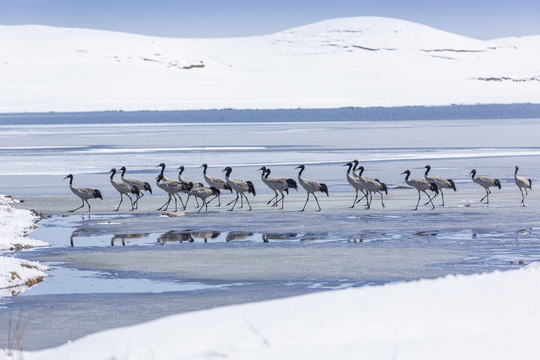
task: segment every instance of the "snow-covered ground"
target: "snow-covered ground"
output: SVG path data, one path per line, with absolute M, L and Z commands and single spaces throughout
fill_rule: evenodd
M 494 359 L 527 358 L 538 352 L 540 331 L 540 268 L 537 262 L 525 268 L 511 271 L 467 276 L 449 276 L 440 279 L 326 292 L 286 299 L 226 307 L 168 317 L 136 326 L 105 331 L 56 348 L 33 353 L 25 352 L 24 359 L 208 359 L 221 358 L 244 359 L 417 359 Z M 4 352 L 0 357 L 9 359 L 8 353 Z
M 6 256 L 6 251 L 15 250 L 20 250 L 38 247 L 49 246 L 45 242 L 28 238 L 24 236 L 35 227 L 35 223 L 38 219 L 37 215 L 30 211 L 22 209 L 15 209 L 10 205 L 18 201 L 12 198 L 0 194 L 0 297 L 8 295 L 16 294 L 26 289 L 47 276 L 46 272 L 48 268 L 38 263 L 15 258 L 10 256 Z
M 57 28 L 33 25 L 21 26 L 0 26 L 0 100 L 0 112 L 203 109 L 214 108 L 320 108 L 416 105 L 540 102 L 540 55 L 537 36 L 489 41 L 475 40 L 414 23 L 395 19 L 371 17 L 356 17 L 329 20 L 264 36 L 214 39 L 185 39 L 163 38 L 93 30 Z

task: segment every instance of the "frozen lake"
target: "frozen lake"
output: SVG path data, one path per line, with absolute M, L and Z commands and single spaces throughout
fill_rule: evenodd
M 238 111 L 12 115 L 0 115 L 0 141 L 0 192 L 26 200 L 21 206 L 49 215 L 30 236 L 51 243 L 52 247 L 16 254 L 52 266 L 51 278 L 18 296 L 0 300 L 0 322 L 20 318 L 25 327 L 24 348 L 29 350 L 53 346 L 98 330 L 137 323 L 175 313 L 339 288 L 362 286 L 453 274 L 512 269 L 540 258 L 538 235 L 540 228 L 538 196 L 534 189 L 529 195 L 526 208 L 519 207 L 520 195 L 513 178 L 514 165 L 520 165 L 520 174 L 533 179 L 533 190 L 540 171 L 538 136 L 540 132 L 540 106 L 529 105 L 425 108 L 262 111 Z M 254 211 L 230 211 L 211 205 L 209 214 L 197 214 L 192 202 L 183 217 L 169 218 L 155 211 L 167 199 L 159 189 L 142 198 L 138 211 L 113 212 L 120 198 L 110 184 L 108 170 L 126 165 L 129 176 L 155 184 L 156 164 L 167 163 L 166 175 L 174 179 L 178 165 L 185 165 L 184 177 L 203 182 L 201 164 L 208 163 L 210 176 L 222 177 L 221 168 L 231 165 L 234 177 L 253 181 L 258 195 L 250 198 Z M 286 198 L 284 211 L 265 205 L 272 195 L 260 179 L 259 166 L 271 167 L 274 177 L 296 177 L 296 165 L 306 164 L 305 177 L 328 184 L 330 196 L 318 196 L 323 211 L 315 213 L 316 205 L 310 202 L 305 213 L 298 213 L 306 198 L 303 188 Z M 426 164 L 432 165 L 431 173 L 455 180 L 458 192 L 445 191 L 446 206 L 431 210 L 426 205 L 413 212 L 417 197 L 416 190 L 394 188 L 405 185 L 403 171 L 410 168 L 414 177 L 422 177 Z M 377 197 L 371 210 L 349 209 L 355 193 L 345 179 L 345 163 L 356 158 L 367 169 L 365 174 L 383 180 L 390 188 L 383 210 Z M 93 214 L 79 213 L 61 216 L 81 204 L 62 178 L 69 173 L 75 174 L 74 185 L 99 188 L 105 201 L 91 201 Z M 470 169 L 501 179 L 502 189 L 493 190 L 489 206 L 477 203 L 485 191 L 470 180 Z M 223 197 L 225 203 L 233 199 L 229 193 Z M 0 341 L 5 347 L 6 335 Z

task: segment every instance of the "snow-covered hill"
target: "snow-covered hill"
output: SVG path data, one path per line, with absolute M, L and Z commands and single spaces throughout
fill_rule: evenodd
M 508 38 L 486 42 L 460 36 L 402 20 L 371 17 L 357 17 L 329 20 L 264 36 L 216 39 L 173 39 L 82 29 L 69 29 L 38 26 L 0 26 L 0 112 L 45 111 L 63 111 L 237 108 L 310 108 L 356 106 L 440 105 L 449 104 L 540 102 L 540 51 L 533 46 L 513 46 Z

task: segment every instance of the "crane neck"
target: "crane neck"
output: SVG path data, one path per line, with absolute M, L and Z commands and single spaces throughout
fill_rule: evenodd
M 350 174 L 352 167 L 353 166 L 352 163 L 347 164 L 348 167 L 347 174 Z
M 272 170 L 268 169 L 265 171 L 265 179 L 268 179 L 269 175 L 270 175 L 271 171 Z
M 203 166 L 203 174 L 206 175 L 207 170 L 207 166 L 205 163 Z
M 426 167 L 425 176 L 428 176 L 429 171 L 430 173 L 431 168 L 428 167 L 427 169 Z
M 122 177 L 124 177 L 126 170 L 126 168 L 123 168 L 121 174 Z
M 227 169 L 225 173 L 225 177 L 229 177 L 232 171 L 232 169 Z
M 298 176 L 301 176 L 302 174 L 305 169 L 303 166 L 301 169 L 300 167 L 300 170 L 298 174 Z
M 112 172 L 111 170 L 111 174 L 110 179 L 113 180 L 114 175 L 115 177 L 116 171 L 117 170 L 113 170 Z

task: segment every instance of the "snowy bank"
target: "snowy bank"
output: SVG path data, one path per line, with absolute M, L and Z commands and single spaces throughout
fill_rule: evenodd
M 10 205 L 19 201 L 8 196 L 0 195 L 0 252 L 27 249 L 38 247 L 50 246 L 49 244 L 39 240 L 30 239 L 24 236 L 35 228 L 35 222 L 40 218 L 31 211 L 22 209 L 15 209 Z M 0 256 L 0 297 L 12 294 L 16 294 L 40 281 L 47 276 L 45 272 L 48 268 L 35 262 L 27 261 L 7 256 Z
M 25 359 L 202 359 L 222 358 L 243 359 L 329 359 L 493 359 L 530 358 L 539 351 L 540 321 L 540 264 L 534 263 L 523 269 L 466 276 L 449 276 L 438 279 L 326 292 L 279 300 L 225 307 L 173 316 L 134 326 L 106 331 L 88 336 L 56 348 L 23 354 Z M 0 358 L 9 358 L 6 351 Z

